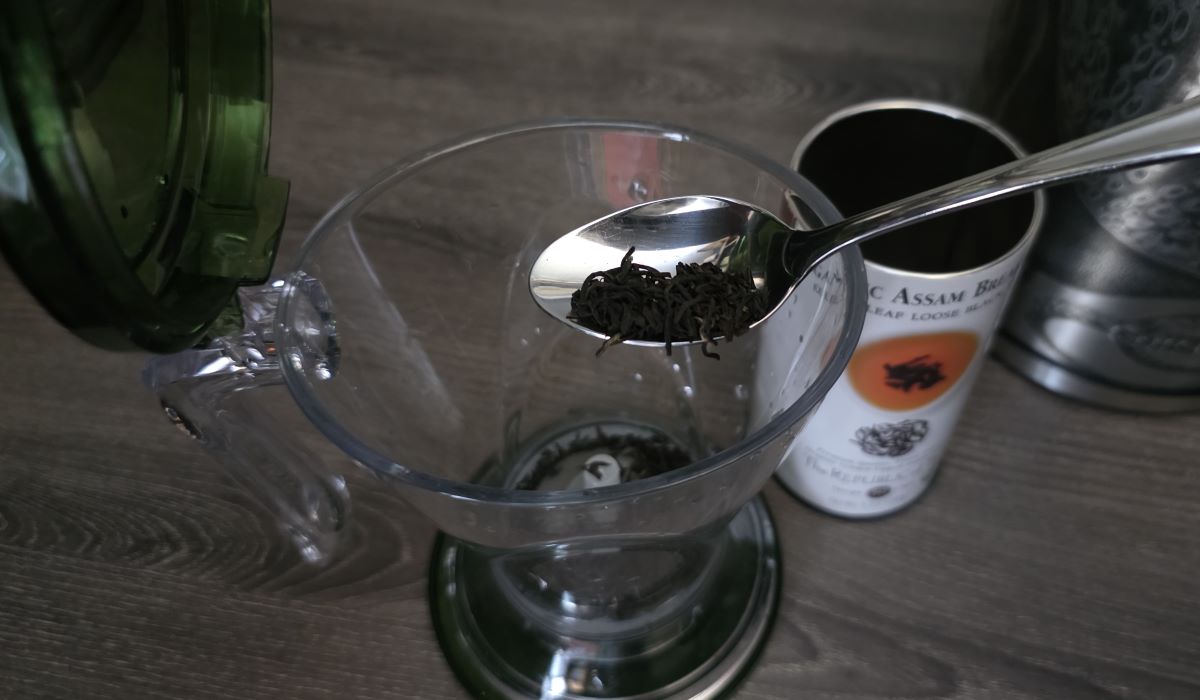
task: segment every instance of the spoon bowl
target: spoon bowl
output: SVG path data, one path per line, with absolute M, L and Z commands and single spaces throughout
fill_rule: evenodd
M 539 305 L 551 315 L 578 330 L 598 338 L 607 338 L 604 334 L 570 319 L 571 297 L 591 272 L 617 267 L 630 248 L 635 248 L 635 261 L 665 271 L 673 271 L 677 263 L 712 263 L 725 270 L 749 272 L 757 287 L 765 293 L 771 310 L 785 300 L 797 281 L 789 275 L 769 274 L 768 264 L 772 259 L 765 249 L 779 234 L 793 230 L 770 213 L 742 201 L 716 196 L 690 196 L 663 199 L 636 205 L 584 225 L 558 239 L 544 250 L 531 270 L 529 281 L 531 293 Z M 662 346 L 662 341 L 624 340 L 629 345 Z
M 768 212 L 747 203 L 718 196 L 699 195 L 662 199 L 633 206 L 588 223 L 562 236 L 545 249 L 531 268 L 529 283 L 533 299 L 546 313 L 578 330 L 603 339 L 608 335 L 570 320 L 571 296 L 591 273 L 616 267 L 630 248 L 635 248 L 634 262 L 673 272 L 676 263 L 711 262 L 730 273 L 749 274 L 766 298 L 767 313 L 749 326 L 754 328 L 775 313 L 799 282 L 826 258 L 847 247 L 900 228 L 975 206 L 1103 172 L 1127 169 L 1200 155 L 1200 98 L 1195 98 L 1140 118 L 857 215 L 819 229 L 803 231 L 793 229 Z M 627 344 L 662 347 L 663 341 L 625 340 Z M 675 346 L 702 343 L 702 338 L 688 342 L 672 341 Z

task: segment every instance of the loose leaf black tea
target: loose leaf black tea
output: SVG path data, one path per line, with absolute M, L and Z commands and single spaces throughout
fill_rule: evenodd
M 702 341 L 701 353 L 718 360 L 721 355 L 711 350 L 723 336 L 727 341 L 745 332 L 767 312 L 766 301 L 748 273 L 742 275 L 726 272 L 712 263 L 678 263 L 674 275 L 632 261 L 634 250 L 631 246 L 618 267 L 590 274 L 572 297 L 572 309 L 567 318 L 610 337 L 596 351 L 597 356 L 613 345 L 629 340 L 663 341 L 667 354 L 671 354 L 673 342 Z

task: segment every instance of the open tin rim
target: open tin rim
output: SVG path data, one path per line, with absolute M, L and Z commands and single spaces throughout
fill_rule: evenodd
M 882 98 L 855 104 L 838 110 L 823 118 L 802 137 L 789 162 L 790 169 L 798 174 L 800 163 L 814 141 L 832 126 L 850 117 L 871 112 L 898 110 L 920 111 L 965 122 L 977 127 L 995 138 L 1013 153 L 1015 160 L 1029 155 L 1015 138 L 992 121 L 972 111 L 935 101 L 915 98 Z M 1033 197 L 1033 206 L 1028 225 L 1022 236 L 1003 255 L 975 267 L 943 273 L 914 272 L 864 259 L 867 268 L 879 270 L 894 275 L 927 280 L 946 280 L 983 271 L 1021 253 L 1033 241 L 1041 227 L 1045 216 L 1046 198 L 1044 190 L 1038 190 L 1029 194 Z M 798 214 L 789 200 L 793 215 Z

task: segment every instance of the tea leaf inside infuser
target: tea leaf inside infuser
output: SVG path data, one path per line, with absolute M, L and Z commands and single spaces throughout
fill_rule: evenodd
M 661 341 L 670 355 L 673 342 L 702 341 L 701 353 L 718 360 L 720 355 L 712 350 L 721 338 L 729 340 L 743 333 L 767 312 L 765 297 L 755 286 L 749 273 L 735 274 L 723 270 L 712 263 L 678 263 L 674 275 L 632 261 L 634 250 L 631 246 L 618 267 L 590 274 L 578 290 L 572 294 L 572 309 L 567 318 L 610 337 L 597 350 L 597 356 L 613 345 L 629 340 Z

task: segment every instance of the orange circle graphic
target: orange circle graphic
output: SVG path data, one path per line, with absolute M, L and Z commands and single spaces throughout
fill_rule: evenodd
M 978 336 L 969 332 L 946 332 L 898 337 L 874 342 L 858 348 L 851 359 L 847 370 L 852 386 L 868 402 L 882 409 L 896 411 L 912 410 L 927 405 L 949 391 L 967 370 L 979 345 Z

